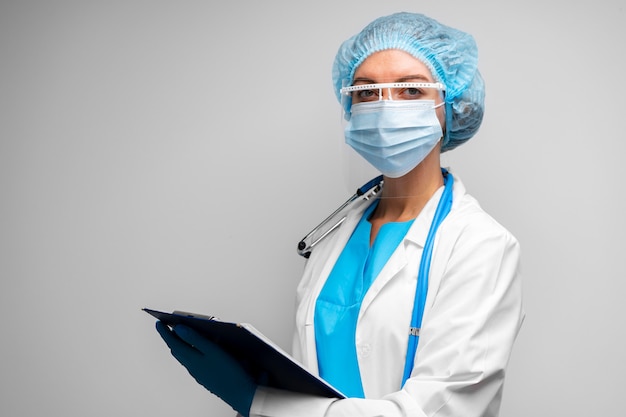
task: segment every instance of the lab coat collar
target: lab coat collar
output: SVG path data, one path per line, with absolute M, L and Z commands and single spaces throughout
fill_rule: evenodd
M 413 224 L 405 236 L 405 241 L 413 242 L 423 248 L 425 244 L 438 204 L 444 189 L 442 185 L 431 197 L 419 214 L 416 218 Z M 465 192 L 465 187 L 456 175 L 449 173 L 449 175 L 453 175 L 454 180 L 453 189 L 453 200 L 452 211 L 457 206 Z
M 370 304 L 376 296 L 400 271 L 406 267 L 410 260 L 407 251 L 407 247 L 411 244 L 419 245 L 420 249 L 424 247 L 440 198 L 443 192 L 444 187 L 442 186 L 434 193 L 413 223 L 411 227 L 404 238 L 403 243 L 398 246 L 389 259 L 365 296 L 362 303 L 359 317 L 365 314 Z M 457 206 L 466 190 L 462 184 L 455 175 L 453 187 L 453 200 L 452 211 Z
M 405 248 L 408 243 L 412 243 L 418 245 L 423 248 L 441 195 L 443 191 L 443 185 L 435 193 L 415 220 L 406 235 L 403 242 L 392 255 L 388 263 L 383 269 L 390 268 L 396 272 L 404 266 L 407 261 L 405 252 Z M 321 264 L 325 266 L 317 273 L 327 278 L 336 260 L 345 246 L 352 232 L 361 218 L 364 212 L 374 200 L 362 202 L 363 203 L 347 214 L 345 221 L 341 225 L 339 233 L 334 233 L 329 239 L 314 250 L 311 256 L 317 257 L 320 256 L 327 261 Z M 459 205 L 465 193 L 465 188 L 457 176 L 454 176 L 453 193 L 453 200 L 452 211 Z

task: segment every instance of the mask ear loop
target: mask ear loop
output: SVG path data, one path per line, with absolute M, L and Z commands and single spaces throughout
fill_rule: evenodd
M 441 89 L 439 90 L 439 94 L 441 101 L 442 102 L 438 104 L 433 108 L 438 108 L 443 106 L 446 104 L 445 97 L 446 92 L 445 89 Z M 445 106 L 444 108 L 444 113 L 445 111 Z
M 441 146 L 447 143 L 449 139 L 448 134 L 448 127 L 452 122 L 452 103 L 448 103 L 446 100 L 446 89 L 440 91 L 442 99 L 444 115 L 443 120 L 445 121 L 445 125 L 443 127 L 443 138 L 441 142 Z

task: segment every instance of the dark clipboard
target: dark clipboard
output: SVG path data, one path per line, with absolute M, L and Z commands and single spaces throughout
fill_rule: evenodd
M 346 398 L 343 394 L 319 377 L 311 373 L 288 354 L 248 323 L 241 323 L 225 322 L 213 317 L 190 313 L 177 311 L 169 313 L 143 308 L 144 311 L 170 326 L 182 324 L 194 329 L 232 355 L 256 380 L 259 385 L 285 390 L 330 398 Z

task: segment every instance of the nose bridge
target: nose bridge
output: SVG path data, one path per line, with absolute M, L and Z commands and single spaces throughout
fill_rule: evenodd
M 380 100 L 394 100 L 394 96 L 393 98 L 394 93 L 393 88 L 387 87 L 379 87 L 379 94 Z

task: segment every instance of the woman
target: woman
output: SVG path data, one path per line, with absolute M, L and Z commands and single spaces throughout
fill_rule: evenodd
M 176 327 L 173 333 L 158 322 L 157 328 L 183 366 L 203 385 L 245 416 L 498 416 L 505 370 L 517 332 L 522 324 L 521 283 L 518 275 L 519 247 L 514 237 L 480 208 L 457 177 L 440 168 L 440 154 L 465 142 L 475 134 L 482 122 L 484 86 L 477 68 L 477 51 L 472 37 L 419 14 L 400 13 L 377 19 L 341 46 L 334 63 L 333 77 L 336 93 L 345 109 L 347 143 L 384 175 L 381 197 L 355 205 L 341 226 L 316 246 L 308 259 L 297 294 L 298 303 L 293 351 L 295 357 L 347 395 L 346 399 L 320 398 L 257 386 L 241 367 L 225 353 L 189 329 Z

